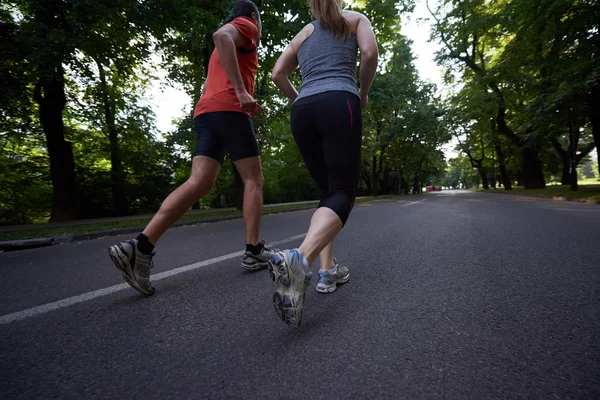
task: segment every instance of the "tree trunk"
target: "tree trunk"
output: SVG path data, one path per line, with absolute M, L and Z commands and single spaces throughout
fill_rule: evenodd
M 110 149 L 111 165 L 111 188 L 114 214 L 118 216 L 128 215 L 128 202 L 125 189 L 126 181 L 121 159 L 118 133 L 115 121 L 115 113 L 108 94 L 108 86 L 103 66 L 98 60 L 95 60 L 99 71 L 101 89 L 101 93 L 105 117 L 105 121 L 108 132 Z
M 39 65 L 40 79 L 34 89 L 34 99 L 39 105 L 39 112 L 40 122 L 46 137 L 50 166 L 50 172 L 53 189 L 53 201 L 50 222 L 74 220 L 77 218 L 77 190 L 74 159 L 71 142 L 65 140 L 65 133 L 62 112 L 66 104 L 66 98 L 64 84 L 64 71 L 60 60 L 47 60 Z
M 384 160 L 384 156 L 385 150 L 380 148 L 380 153 L 378 169 L 377 178 L 378 176 L 378 194 L 387 194 L 389 182 L 388 184 L 387 180 L 388 175 L 387 172 L 387 168 L 383 169 Z
M 363 163 L 360 174 L 361 174 L 361 178 L 362 178 L 364 182 L 367 187 L 367 191 L 368 193 L 372 193 L 371 182 L 367 169 L 368 165 L 365 165 L 365 163 Z
M 477 159 L 473 157 L 471 152 L 467 149 L 463 149 L 467 155 L 470 161 L 472 167 L 477 169 L 479 176 L 482 180 L 482 184 L 485 190 L 489 190 L 489 184 L 487 174 L 485 169 L 483 166 L 483 162 L 485 158 L 484 154 L 481 158 Z
M 546 187 L 541 161 L 539 158 L 539 149 L 536 148 L 532 149 L 527 147 L 522 148 L 520 153 L 521 159 L 521 168 L 523 184 L 526 189 L 542 189 Z
M 377 196 L 378 194 L 378 186 L 377 165 L 377 156 L 373 154 L 372 161 L 372 169 L 371 180 L 372 196 Z
M 570 185 L 570 177 L 569 173 L 570 169 L 570 164 L 569 159 L 570 149 L 567 151 L 564 150 L 556 137 L 551 137 L 550 140 L 555 150 L 561 159 L 562 164 L 561 183 L 563 185 Z
M 591 92 L 588 97 L 588 110 L 590 122 L 592 126 L 592 132 L 594 140 L 596 145 L 598 164 L 598 175 L 600 178 L 600 81 L 597 81 Z
M 372 196 L 378 196 L 379 192 L 379 176 L 377 168 L 377 156 L 376 151 L 372 157 L 372 168 L 371 172 L 372 188 Z M 381 122 L 378 122 L 376 132 L 376 142 L 378 142 L 381 132 Z M 380 156 L 383 157 L 383 154 Z
M 570 165 L 571 169 L 570 174 L 570 191 L 578 191 L 577 160 L 577 150 L 578 146 L 579 136 L 578 132 L 573 128 L 573 124 L 569 119 L 569 145 Z
M 407 195 L 409 194 L 409 186 L 407 180 L 403 178 L 401 178 L 401 185 L 403 188 L 403 192 L 406 196 Z
M 571 165 L 569 178 L 570 182 L 570 190 L 573 191 L 578 191 L 578 185 L 577 166 L 575 160 L 571 161 Z
M 509 176 L 506 169 L 505 159 L 505 155 L 500 145 L 496 143 L 495 150 L 498 157 L 499 165 L 500 172 L 503 186 L 505 190 L 512 190 L 512 184 Z
M 419 190 L 420 185 L 419 184 L 419 173 L 417 172 L 414 177 L 413 186 L 413 194 L 417 194 Z
M 50 161 L 50 173 L 53 190 L 50 222 L 73 220 L 77 218 L 77 208 L 78 200 L 74 158 L 71 143 L 65 140 L 65 131 L 62 113 L 66 103 L 63 63 L 67 51 L 62 43 L 51 42 L 49 35 L 55 30 L 60 31 L 64 12 L 62 3 L 50 5 L 43 3 L 30 3 L 34 14 L 37 36 L 36 46 L 40 62 L 36 67 L 39 74 L 39 78 L 34 87 L 34 100 L 39 104 L 39 118 L 46 138 L 48 154 Z
M 503 96 L 500 92 L 498 88 L 495 89 L 498 90 L 500 102 L 496 119 L 499 130 L 502 133 L 518 147 L 521 160 L 521 172 L 520 177 L 522 180 L 525 189 L 536 189 L 545 188 L 545 181 L 541 162 L 539 158 L 539 153 L 540 149 L 536 146 L 532 146 L 531 144 L 517 136 L 507 124 L 505 119 L 506 115 L 506 109 Z
M 482 182 L 482 185 L 485 190 L 489 190 L 489 182 L 485 168 L 484 168 L 480 165 L 477 169 L 481 178 Z
M 570 163 L 569 158 L 562 158 L 562 162 L 561 181 L 561 185 L 570 185 L 571 181 L 570 170 Z

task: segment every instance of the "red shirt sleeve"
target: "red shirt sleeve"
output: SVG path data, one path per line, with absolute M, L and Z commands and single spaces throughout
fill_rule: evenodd
M 247 17 L 239 17 L 230 22 L 242 35 L 248 39 L 248 44 L 244 47 L 247 49 L 252 49 L 256 47 L 256 43 L 259 34 L 258 29 L 253 20 Z

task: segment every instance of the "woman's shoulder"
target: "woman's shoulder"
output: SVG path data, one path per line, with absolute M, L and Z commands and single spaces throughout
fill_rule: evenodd
M 297 54 L 303 42 L 310 37 L 313 32 L 315 28 L 314 23 L 314 21 L 304 26 L 302 30 L 295 36 L 291 42 L 291 46 L 295 53 Z
M 356 33 L 356 31 L 358 24 L 361 20 L 368 20 L 366 16 L 364 14 L 354 11 L 346 10 L 342 10 L 342 14 L 346 20 L 347 20 L 350 25 L 353 32 Z

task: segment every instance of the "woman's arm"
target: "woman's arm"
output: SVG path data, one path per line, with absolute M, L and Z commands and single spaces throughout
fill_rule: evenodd
M 376 73 L 378 60 L 378 49 L 376 40 L 370 21 L 362 14 L 358 22 L 356 35 L 361 55 L 360 73 L 360 91 L 362 106 L 363 108 L 367 106 L 369 91 Z
M 293 73 L 298 65 L 297 56 L 293 49 L 291 43 L 280 56 L 272 72 L 272 81 L 283 94 L 292 101 L 298 96 L 298 92 L 289 79 L 289 75 Z
M 300 46 L 312 33 L 314 29 L 313 25 L 309 24 L 300 31 L 281 55 L 275 65 L 272 74 L 272 81 L 286 97 L 293 101 L 299 95 L 296 89 L 289 80 L 289 76 L 293 73 L 298 66 L 297 53 Z

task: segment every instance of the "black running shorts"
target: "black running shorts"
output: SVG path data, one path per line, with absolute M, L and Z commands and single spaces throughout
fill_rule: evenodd
M 229 153 L 233 161 L 260 155 L 258 145 L 253 126 L 252 120 L 248 115 L 238 112 L 222 111 L 224 112 L 213 112 L 198 115 L 194 120 L 197 137 L 196 145 L 193 156 L 204 156 L 212 158 L 223 164 L 225 153 Z

